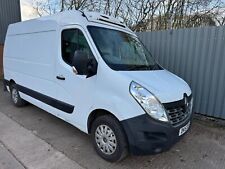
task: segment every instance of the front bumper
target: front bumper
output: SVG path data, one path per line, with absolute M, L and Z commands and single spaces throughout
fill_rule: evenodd
M 8 81 L 4 79 L 3 82 L 3 91 L 7 91 L 7 86 L 9 86 L 9 81 Z
M 173 127 L 171 124 L 167 123 L 159 122 L 153 119 L 148 115 L 144 114 L 130 119 L 124 120 L 122 121 L 122 125 L 125 131 L 128 140 L 130 153 L 134 155 L 141 155 L 154 154 L 162 152 L 167 150 L 178 141 L 179 141 L 182 136 L 179 136 L 179 129 L 184 126 L 190 121 L 192 121 L 192 115 L 191 115 L 184 121 L 179 126 Z

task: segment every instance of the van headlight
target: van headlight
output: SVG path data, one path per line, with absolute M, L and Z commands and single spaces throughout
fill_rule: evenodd
M 137 83 L 135 82 L 131 82 L 130 87 L 130 93 L 146 112 L 148 114 L 153 118 L 160 121 L 167 122 L 168 122 L 168 120 L 166 112 L 163 106 L 158 100 L 155 96 L 146 89 Z

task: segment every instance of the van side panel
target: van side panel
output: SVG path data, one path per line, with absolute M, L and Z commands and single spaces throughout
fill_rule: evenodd
M 55 98 L 54 81 L 55 76 L 54 72 L 55 68 L 55 60 L 57 56 L 56 31 L 44 31 L 42 32 L 38 32 L 22 34 L 12 34 L 7 36 L 6 39 L 4 57 L 4 71 L 6 80 L 14 80 L 18 84 L 26 88 L 28 88 L 43 94 Z

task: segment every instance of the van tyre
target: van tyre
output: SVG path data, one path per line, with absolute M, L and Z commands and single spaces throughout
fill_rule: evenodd
M 22 106 L 26 105 L 26 101 L 21 98 L 19 94 L 19 92 L 17 88 L 17 85 L 16 84 L 12 84 L 10 87 L 11 99 L 14 105 L 18 107 L 22 107 Z
M 119 161 L 126 157 L 128 153 L 127 144 L 126 138 L 123 130 L 118 120 L 113 117 L 109 115 L 105 115 L 97 118 L 93 123 L 91 129 L 91 136 L 94 147 L 97 153 L 104 159 L 108 161 L 113 162 Z

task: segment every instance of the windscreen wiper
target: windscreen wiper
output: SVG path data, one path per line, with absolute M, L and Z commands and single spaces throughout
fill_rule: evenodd
M 152 70 L 151 66 L 145 65 L 133 65 L 129 66 L 128 70 Z

